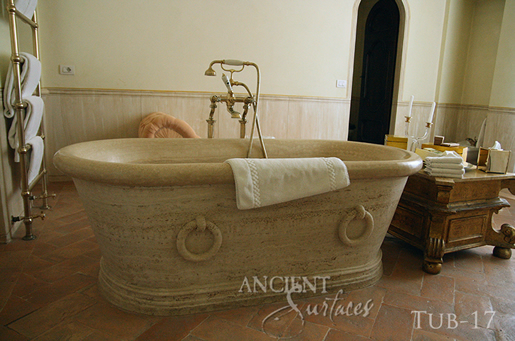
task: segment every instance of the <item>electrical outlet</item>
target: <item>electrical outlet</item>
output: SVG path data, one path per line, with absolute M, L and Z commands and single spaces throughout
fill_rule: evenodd
M 347 81 L 345 80 L 337 80 L 336 85 L 336 87 L 341 88 L 346 88 L 347 84 Z
M 62 75 L 74 75 L 75 73 L 75 66 L 73 65 L 60 65 L 59 68 L 59 73 Z

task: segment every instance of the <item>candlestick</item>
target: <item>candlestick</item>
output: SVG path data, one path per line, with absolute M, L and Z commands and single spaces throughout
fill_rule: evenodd
M 414 99 L 414 95 L 412 95 L 410 99 L 409 109 L 408 116 L 409 117 L 413 116 L 412 115 L 412 108 Z
M 428 122 L 432 123 L 433 121 L 434 114 L 436 105 L 436 102 L 433 102 L 430 115 Z

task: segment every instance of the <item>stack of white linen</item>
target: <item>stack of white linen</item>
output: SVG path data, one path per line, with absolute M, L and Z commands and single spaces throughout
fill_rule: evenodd
M 428 175 L 438 177 L 462 178 L 465 173 L 465 171 L 463 163 L 463 159 L 460 155 L 453 151 L 446 151 L 444 155 L 436 157 L 426 157 L 424 161 L 425 166 L 424 170 Z

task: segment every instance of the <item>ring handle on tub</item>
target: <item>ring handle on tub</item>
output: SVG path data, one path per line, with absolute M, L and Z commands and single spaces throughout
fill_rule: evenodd
M 374 227 L 374 221 L 372 216 L 362 205 L 358 205 L 352 210 L 350 214 L 343 219 L 338 228 L 338 234 L 340 239 L 345 245 L 350 246 L 356 246 L 366 241 L 370 236 Z M 351 221 L 356 219 L 364 219 L 366 226 L 364 231 L 361 236 L 355 239 L 350 239 L 347 235 L 347 229 Z
M 205 220 L 205 217 L 199 215 L 195 220 L 191 221 L 181 228 L 177 236 L 177 248 L 180 255 L 185 259 L 190 261 L 197 262 L 203 261 L 209 259 L 215 255 L 218 251 L 222 243 L 222 235 L 220 229 L 213 223 Z M 201 232 L 205 231 L 207 229 L 213 234 L 214 238 L 213 244 L 209 250 L 204 253 L 200 254 L 195 254 L 190 252 L 187 248 L 185 243 L 186 239 L 190 232 L 195 229 Z

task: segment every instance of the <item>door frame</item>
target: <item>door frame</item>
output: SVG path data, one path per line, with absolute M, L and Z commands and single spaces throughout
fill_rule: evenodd
M 410 12 L 407 0 L 394 0 L 398 6 L 399 12 L 399 33 L 397 45 L 396 65 L 395 69 L 390 122 L 389 134 L 395 134 L 396 131 L 403 131 L 404 127 L 404 120 L 401 118 L 397 119 L 397 111 L 398 103 L 400 100 L 399 95 L 403 93 L 403 88 L 405 75 L 406 59 L 407 49 L 405 45 L 408 40 L 409 24 Z M 350 52 L 349 61 L 349 72 L 348 72 L 350 83 L 353 82 L 354 77 L 354 65 L 356 45 L 358 18 L 359 6 L 363 0 L 355 0 L 353 8 L 351 30 Z M 351 83 L 348 89 L 352 89 L 352 83 Z M 352 90 L 350 93 L 352 97 Z

